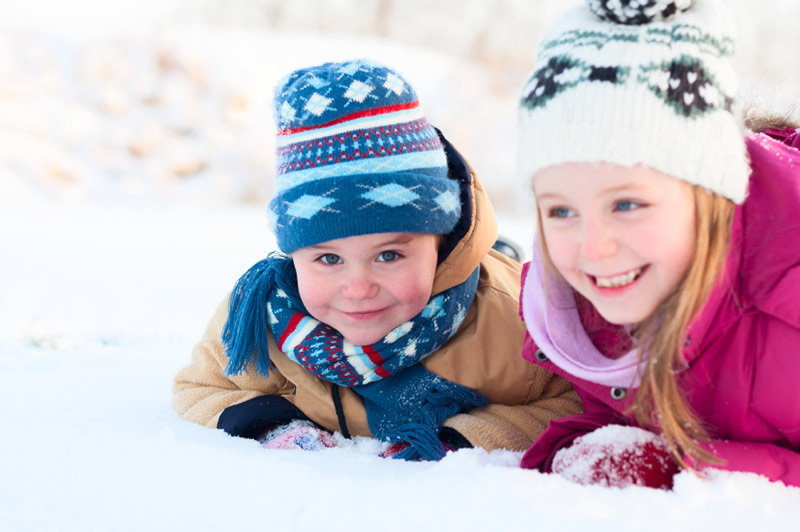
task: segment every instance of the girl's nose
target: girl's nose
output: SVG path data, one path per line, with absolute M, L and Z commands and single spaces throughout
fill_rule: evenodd
M 379 289 L 378 285 L 364 272 L 360 270 L 353 273 L 342 285 L 342 295 L 346 298 L 359 300 L 372 298 L 377 296 Z
M 601 222 L 589 221 L 584 224 L 580 249 L 582 256 L 586 259 L 593 262 L 608 258 L 613 256 L 617 253 L 619 248 L 617 239 L 610 228 L 605 224 Z

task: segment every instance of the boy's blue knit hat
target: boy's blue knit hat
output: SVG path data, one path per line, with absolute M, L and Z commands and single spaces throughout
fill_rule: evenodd
M 358 235 L 388 232 L 448 234 L 459 220 L 461 209 L 458 183 L 449 178 L 446 156 L 437 133 L 422 113 L 415 91 L 403 77 L 388 67 L 366 60 L 356 60 L 340 63 L 329 63 L 294 71 L 279 84 L 275 92 L 274 109 L 278 132 L 275 186 L 276 194 L 269 206 L 270 223 L 276 235 L 279 248 L 285 253 L 330 240 Z

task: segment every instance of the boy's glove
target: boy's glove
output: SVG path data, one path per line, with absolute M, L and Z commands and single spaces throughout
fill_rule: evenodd
M 464 448 L 472 448 L 472 444 L 459 432 L 451 427 L 442 427 L 438 433 L 438 437 L 445 449 L 446 453 L 452 452 Z M 408 448 L 410 444 L 404 441 L 400 441 L 392 444 L 379 455 L 384 458 L 391 458 Z
M 671 489 L 673 484 L 673 476 L 679 472 L 679 467 L 673 459 L 663 438 L 646 430 L 634 427 L 618 425 L 608 425 L 575 439 L 571 446 L 558 451 L 553 459 L 552 468 L 553 472 L 580 484 L 595 484 L 619 488 L 634 485 L 665 489 Z
M 288 424 L 277 427 L 270 431 L 260 439 L 263 448 L 268 449 L 297 449 L 314 451 L 338 446 L 334 436 L 328 432 L 318 428 L 312 422 L 308 421 L 299 420 Z

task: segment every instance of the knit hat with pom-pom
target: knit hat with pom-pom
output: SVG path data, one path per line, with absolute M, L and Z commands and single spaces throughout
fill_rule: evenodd
M 731 60 L 735 44 L 732 24 L 724 5 L 715 0 L 586 0 L 585 4 L 569 10 L 548 27 L 540 43 L 536 67 L 524 87 L 520 102 L 520 131 L 519 168 L 527 180 L 542 168 L 568 162 L 605 162 L 628 166 L 642 164 L 704 188 L 740 204 L 745 199 L 750 171 L 736 106 L 737 84 Z

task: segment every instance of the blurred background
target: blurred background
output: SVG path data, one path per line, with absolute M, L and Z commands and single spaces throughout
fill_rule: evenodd
M 516 96 L 534 62 L 537 41 L 544 26 L 560 11 L 578 0 L 63 0 L 1 0 L 0 5 L 0 204 L 45 204 L 220 205 L 265 205 L 272 192 L 273 129 L 270 101 L 275 82 L 291 69 L 330 60 L 370 56 L 404 73 L 417 88 L 429 118 L 455 143 L 479 172 L 501 216 L 525 214 L 531 203 L 514 174 Z M 800 3 L 796 0 L 727 0 L 740 26 L 738 65 L 744 79 L 743 97 L 769 108 L 791 111 L 800 99 L 800 60 L 796 32 L 800 24 Z

